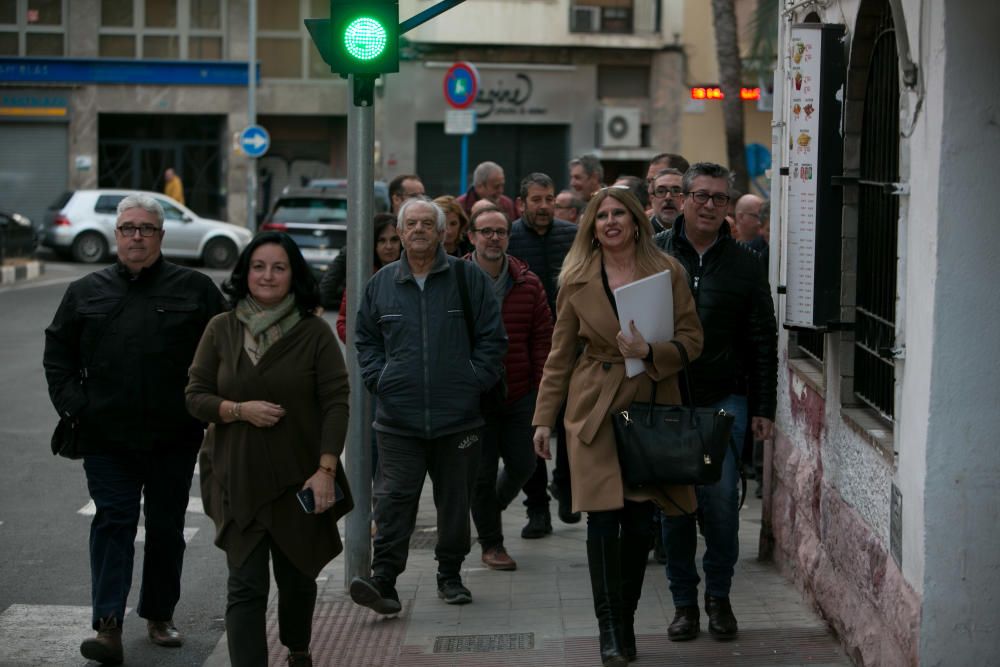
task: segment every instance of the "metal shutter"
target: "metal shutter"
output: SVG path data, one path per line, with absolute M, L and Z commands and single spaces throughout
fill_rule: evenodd
M 4 159 L 0 163 L 0 208 L 17 212 L 29 217 L 36 226 L 43 220 L 45 210 L 61 194 L 66 191 L 68 178 L 68 125 L 60 123 L 0 123 L 0 144 L 3 148 Z

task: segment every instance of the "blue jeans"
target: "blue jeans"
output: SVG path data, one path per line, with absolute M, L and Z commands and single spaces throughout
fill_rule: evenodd
M 739 463 L 731 447 L 724 460 L 721 479 L 716 484 L 696 487 L 696 492 L 701 528 L 706 545 L 703 561 L 706 595 L 728 599 L 739 550 Z M 698 606 L 698 585 L 700 581 L 696 565 L 697 529 L 695 516 L 664 516 L 662 520 L 662 539 L 667 558 L 666 572 L 675 607 Z M 733 395 L 708 407 L 722 409 L 735 416 L 730 442 L 742 444 L 747 424 L 747 402 L 745 396 Z
M 84 456 L 83 464 L 90 494 L 96 505 L 96 512 L 90 529 L 90 559 L 92 583 L 92 624 L 96 630 L 100 619 L 114 617 L 121 628 L 131 585 L 136 535 L 140 512 L 140 500 L 144 495 L 145 543 L 141 587 L 137 612 L 140 617 L 155 621 L 170 621 L 179 598 L 183 556 L 185 545 L 183 531 L 197 448 L 178 444 L 177 449 Z

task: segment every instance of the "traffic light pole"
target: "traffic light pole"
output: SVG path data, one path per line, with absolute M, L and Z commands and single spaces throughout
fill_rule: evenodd
M 372 399 L 363 382 L 354 344 L 356 313 L 372 268 L 374 252 L 374 239 L 372 233 L 374 166 L 374 114 L 372 105 L 361 106 L 348 104 L 348 177 L 347 291 L 349 308 L 347 314 L 347 365 L 351 390 L 347 442 L 347 475 L 356 509 L 346 515 L 345 554 L 345 588 L 355 576 L 370 575 L 371 555 L 370 511 L 372 500 L 371 409 Z M 348 84 L 352 91 L 366 84 L 361 76 L 350 75 Z

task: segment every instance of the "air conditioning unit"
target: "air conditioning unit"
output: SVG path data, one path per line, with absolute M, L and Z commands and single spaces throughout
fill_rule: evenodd
M 602 148 L 638 148 L 641 144 L 641 110 L 637 108 L 604 107 L 600 113 L 599 141 Z
M 601 28 L 601 8 L 596 6 L 583 6 L 575 5 L 571 7 L 570 32 L 579 33 L 592 33 L 599 32 Z

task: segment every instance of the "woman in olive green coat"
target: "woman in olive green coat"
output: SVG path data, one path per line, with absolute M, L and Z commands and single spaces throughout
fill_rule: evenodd
M 268 654 L 265 627 L 271 559 L 279 592 L 280 641 L 289 648 L 289 665 L 312 665 L 309 651 L 317 574 L 343 547 L 335 522 L 352 508 L 351 496 L 338 458 L 343 449 L 348 415 L 348 383 L 342 355 L 330 326 L 312 313 L 318 304 L 318 286 L 296 245 L 286 234 L 272 232 L 257 236 L 243 252 L 225 288 L 235 308 L 211 320 L 196 352 L 186 393 L 189 412 L 210 424 L 199 460 L 203 502 L 217 529 L 216 545 L 226 551 L 229 573 L 226 623 L 231 663 L 238 667 L 266 667 Z M 307 514 L 296 495 L 299 490 L 312 491 L 316 509 Z

